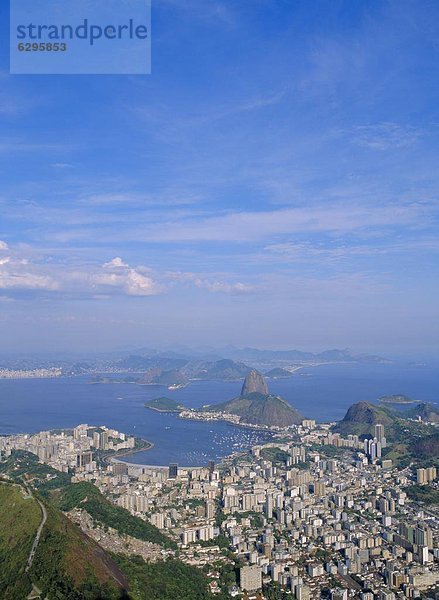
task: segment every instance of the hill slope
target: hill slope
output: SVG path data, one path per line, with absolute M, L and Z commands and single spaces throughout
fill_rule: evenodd
M 129 511 L 122 507 L 116 505 L 107 500 L 93 484 L 86 482 L 80 482 L 68 486 L 62 491 L 57 500 L 57 506 L 64 511 L 68 511 L 78 507 L 87 511 L 93 520 L 105 526 L 111 527 L 122 534 L 126 534 L 141 540 L 158 544 L 168 548 L 176 549 L 176 544 L 156 527 L 149 522 L 132 515 Z
M 49 504 L 46 505 L 47 521 L 44 527 L 31 569 L 27 575 L 24 571 L 36 531 L 41 520 L 41 511 L 35 498 L 26 497 L 21 486 L 3 482 L 0 486 L 0 553 L 1 559 L 0 592 L 1 598 L 14 600 L 27 597 L 34 582 L 42 592 L 42 597 L 55 598 L 77 598 L 92 599 L 101 597 L 110 600 L 125 597 L 125 590 L 128 585 L 127 579 L 114 561 L 99 545 L 84 534 L 59 511 Z
M 199 361 L 190 363 L 182 370 L 189 378 L 208 380 L 235 380 L 246 376 L 249 370 L 248 366 L 241 362 L 236 362 L 230 359 L 223 359 L 216 361 Z
M 431 404 L 424 402 L 425 403 L 420 403 L 406 411 L 404 414 L 405 417 L 416 418 L 420 417 L 422 421 L 432 423 L 439 423 L 439 409 L 435 406 Z
M 259 372 L 252 370 L 247 375 L 244 382 L 240 396 L 224 403 L 214 405 L 204 408 L 208 411 L 217 411 L 237 415 L 241 417 L 241 422 L 251 424 L 284 427 L 300 423 L 303 418 L 301 414 L 285 400 L 279 396 L 272 395 L 268 393 L 268 388 L 263 377 Z
M 41 511 L 37 502 L 33 499 L 25 496 L 20 486 L 0 482 L 0 597 L 5 599 L 24 598 L 29 591 L 31 586 L 30 581 L 24 573 L 26 564 L 38 526 L 41 520 Z
M 266 395 L 254 392 L 244 396 L 240 396 L 227 402 L 206 408 L 210 411 L 220 411 L 240 416 L 243 423 L 261 425 L 285 427 L 291 425 L 300 423 L 303 419 L 302 415 L 293 407 L 281 397 L 268 394 Z
M 385 426 L 390 426 L 394 423 L 395 419 L 390 410 L 380 406 L 376 406 L 366 402 L 360 402 L 351 406 L 348 410 L 343 420 L 337 423 L 333 430 L 344 435 L 374 435 L 374 426 L 379 423 Z
M 256 370 L 252 369 L 246 376 L 241 390 L 241 396 L 244 397 L 252 393 L 257 393 L 263 395 L 269 395 L 268 387 L 264 378 L 261 373 Z

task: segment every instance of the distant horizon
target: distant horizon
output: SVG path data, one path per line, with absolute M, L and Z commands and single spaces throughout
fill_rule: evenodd
M 76 349 L 59 347 L 55 350 L 22 350 L 8 351 L 5 347 L 0 348 L 0 359 L 17 358 L 48 358 L 52 359 L 56 356 L 69 358 L 92 357 L 96 357 L 108 355 L 134 355 L 146 353 L 150 351 L 162 354 L 173 353 L 191 357 L 216 355 L 220 358 L 229 358 L 221 354 L 228 350 L 243 351 L 248 349 L 271 352 L 283 352 L 294 351 L 316 355 L 330 351 L 348 351 L 354 355 L 372 356 L 392 361 L 423 362 L 421 361 L 439 362 L 439 353 L 434 351 L 421 353 L 408 350 L 404 353 L 381 349 L 373 349 L 365 350 L 360 348 L 340 347 L 331 347 L 313 348 L 298 346 L 268 347 L 248 345 L 242 346 L 231 344 L 219 346 L 209 345 L 190 346 L 182 344 L 168 345 L 150 344 L 152 345 L 130 344 L 126 345 L 110 347 L 93 350 L 93 349 L 78 348 Z M 233 360 L 239 361 L 243 359 L 235 358 Z

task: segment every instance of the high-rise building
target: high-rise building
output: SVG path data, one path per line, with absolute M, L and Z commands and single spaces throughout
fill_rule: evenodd
M 292 461 L 292 465 L 297 464 L 305 462 L 306 458 L 305 449 L 304 445 L 299 447 L 294 447 L 291 449 Z
M 420 563 L 421 561 L 421 564 L 425 564 L 429 562 L 429 550 L 428 546 L 419 546 L 418 551 L 418 558 Z
M 417 469 L 416 475 L 418 484 L 425 484 L 436 479 L 437 475 L 437 472 L 435 467 L 431 467 L 427 468 L 421 468 Z
M 211 460 L 209 461 L 208 462 L 208 468 L 210 473 L 212 473 L 215 469 L 215 462 Z
M 104 450 L 108 449 L 108 445 L 110 437 L 109 432 L 107 431 L 103 431 L 100 435 L 100 449 Z
M 433 541 L 432 530 L 428 526 L 423 524 L 419 524 L 416 528 L 414 532 L 414 543 L 420 546 L 425 546 L 432 549 L 433 547 Z
M 436 467 L 430 467 L 426 469 L 428 482 L 429 481 L 432 481 L 436 479 L 437 476 L 437 472 Z
M 215 515 L 215 503 L 211 500 L 207 500 L 206 503 L 205 510 L 206 518 L 209 519 L 213 519 Z
M 240 572 L 240 584 L 241 590 L 245 590 L 249 592 L 257 590 L 262 587 L 262 572 L 260 567 L 256 565 L 252 566 L 247 566 L 241 567 Z
M 164 529 L 164 514 L 162 513 L 152 513 L 150 517 L 150 522 L 154 525 L 160 529 Z
M 267 493 L 266 497 L 265 508 L 265 513 L 267 518 L 270 519 L 273 517 L 273 498 L 271 494 Z
M 416 476 L 417 474 L 417 483 L 419 484 L 423 484 L 427 483 L 427 474 L 426 469 L 422 468 L 418 468 L 417 471 Z
M 168 478 L 171 479 L 176 479 L 178 474 L 178 464 L 176 463 L 170 463 L 169 465 L 169 469 Z
M 78 452 L 76 458 L 76 465 L 79 469 L 80 468 L 84 467 L 92 462 L 93 458 L 92 457 L 92 452 Z
M 112 470 L 114 475 L 124 475 L 128 474 L 128 466 L 127 464 L 122 462 L 117 462 L 119 463 L 113 463 L 112 466 Z
M 386 441 L 385 434 L 384 425 L 380 423 L 375 424 L 374 433 L 374 438 L 375 436 L 377 442 L 379 442 L 382 448 L 386 448 Z
M 375 425 L 374 432 L 374 436 L 377 440 L 377 441 L 381 442 L 384 436 L 384 428 L 383 424 L 378 423 Z

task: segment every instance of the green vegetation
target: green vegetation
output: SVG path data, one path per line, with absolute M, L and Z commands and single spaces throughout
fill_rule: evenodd
M 415 440 L 414 438 L 411 444 L 411 451 L 418 459 L 422 459 L 423 463 L 423 466 L 436 466 L 439 461 L 439 432 L 435 431 L 430 435 L 419 435 Z
M 110 527 L 118 531 L 118 533 L 129 535 L 138 539 L 155 543 L 168 548 L 177 549 L 176 543 L 161 533 L 159 529 L 150 523 L 132 515 L 124 508 L 114 505 L 103 496 L 93 484 L 85 482 L 72 484 L 65 488 L 58 499 L 58 507 L 67 512 L 78 506 L 87 511 L 92 518 L 104 526 Z
M 413 485 L 405 488 L 406 493 L 412 500 L 423 503 L 427 505 L 439 505 L 439 490 L 428 485 Z
M 210 406 L 205 408 L 206 411 L 220 411 L 240 416 L 243 422 L 262 425 L 285 427 L 294 424 L 299 424 L 303 418 L 301 414 L 292 406 L 281 397 L 268 394 L 262 394 L 257 392 L 253 392 L 244 396 L 240 396 L 227 402 Z
M 247 511 L 245 512 L 236 512 L 232 515 L 238 521 L 236 522 L 241 523 L 242 519 L 246 518 L 250 518 L 251 526 L 253 528 L 259 528 L 263 527 L 264 523 L 264 516 L 260 513 L 252 511 Z
M 390 440 L 392 432 L 392 428 L 396 418 L 395 413 L 389 408 L 382 406 L 373 405 L 367 402 L 360 402 L 351 406 L 348 410 L 344 418 L 334 426 L 333 430 L 344 436 L 351 434 L 366 437 L 374 434 L 374 427 L 378 422 L 386 426 L 386 437 Z
M 197 542 L 195 542 L 203 547 L 219 546 L 221 548 L 228 548 L 230 544 L 230 541 L 228 537 L 222 534 L 220 534 L 214 538 L 210 540 L 197 540 Z
M 127 581 L 122 572 L 113 560 L 92 540 L 85 535 L 61 513 L 52 507 L 47 506 L 48 519 L 43 531 L 40 542 L 30 574 L 31 578 L 42 591 L 42 597 L 76 600 L 78 599 L 91 600 L 102 598 L 113 600 L 126 597 L 124 590 L 127 586 Z
M 23 451 L 14 451 L 11 456 L 7 458 L 7 460 L 0 463 L 0 474 L 7 475 L 15 481 L 25 480 L 31 482 L 33 486 L 43 495 L 47 495 L 51 490 L 63 487 L 70 483 L 71 478 L 70 474 L 62 473 L 44 464 L 38 462 L 38 457 L 31 453 Z
M 291 458 L 291 455 L 287 452 L 283 450 L 278 447 L 268 447 L 261 450 L 260 454 L 262 458 L 271 462 L 281 464 L 286 464 L 287 460 Z
M 32 497 L 27 497 L 24 489 L 17 485 L 0 483 L 0 597 L 6 600 L 15 600 L 19 598 L 25 598 L 31 588 L 30 580 L 24 572 L 28 558 L 37 529 L 41 520 L 41 511 L 37 502 Z
M 147 408 L 162 412 L 180 412 L 185 408 L 180 404 L 178 404 L 175 400 L 165 397 L 161 397 L 154 399 L 147 402 L 143 405 Z
M 176 369 L 171 370 L 163 371 L 152 379 L 151 383 L 168 386 L 178 385 L 182 386 L 187 384 L 188 380 L 186 376 L 180 371 Z
M 373 436 L 375 424 L 382 423 L 385 427 L 385 435 L 389 445 L 383 452 L 383 458 L 393 459 L 394 465 L 403 468 L 413 463 L 414 466 L 439 466 L 439 434 L 434 426 L 421 421 L 413 420 L 419 416 L 424 421 L 434 422 L 439 419 L 439 411 L 433 405 L 425 404 L 420 404 L 403 412 L 380 406 L 376 406 L 365 402 L 361 402 L 350 407 L 343 419 L 333 429 L 343 435 L 356 434 L 363 438 Z
M 415 468 L 420 467 L 439 466 L 439 434 L 433 426 L 419 422 L 407 421 L 400 419 L 395 421 L 393 428 L 393 441 L 390 446 L 383 450 L 383 458 L 388 458 L 393 460 L 394 465 L 403 468 L 411 464 Z
M 289 378 L 293 376 L 293 373 L 283 368 L 274 368 L 265 373 L 265 377 L 274 379 L 278 379 Z
M 211 600 L 212 596 L 208 590 L 208 580 L 201 570 L 185 564 L 178 560 L 172 559 L 163 562 L 153 563 L 145 563 L 142 558 L 117 555 L 115 559 L 120 567 L 129 579 L 130 599 L 135 600 Z
M 313 444 L 309 447 L 310 451 L 318 452 L 322 456 L 328 458 L 338 458 L 342 456 L 347 452 L 352 451 L 348 448 L 340 448 L 335 446 L 329 445 Z
M 379 401 L 383 403 L 396 404 L 411 404 L 416 402 L 403 394 L 394 394 L 396 395 L 392 395 L 384 396 L 379 398 Z
M 197 379 L 210 380 L 237 380 L 246 376 L 249 370 L 248 366 L 241 362 L 236 362 L 230 359 L 222 359 L 215 362 L 205 362 L 197 364 L 194 369 L 191 369 L 190 376 Z
M 412 461 L 412 455 L 407 444 L 403 443 L 393 443 L 392 445 L 387 447 L 388 448 L 383 449 L 382 456 L 383 459 L 391 459 L 393 464 L 394 465 L 403 468 L 407 467 Z
M 411 418 L 417 419 L 419 417 L 425 422 L 435 423 L 439 423 L 439 411 L 438 407 L 432 404 L 424 402 L 425 403 L 419 403 L 415 406 L 406 411 L 405 416 Z
M 231 599 L 227 589 L 238 584 L 239 570 L 243 563 L 243 559 L 238 559 L 236 555 L 230 552 L 223 550 L 223 554 L 228 558 L 228 561 L 219 560 L 215 561 L 211 564 L 207 564 L 203 566 L 203 570 L 205 573 L 214 572 L 219 575 L 218 583 L 221 590 L 221 594 L 215 596 L 216 600 Z
M 265 600 L 285 600 L 286 596 L 285 591 L 281 587 L 279 583 L 271 581 L 269 584 L 264 585 L 262 590 L 264 595 Z
M 148 522 L 133 516 L 129 512 L 105 499 L 93 484 L 86 482 L 71 484 L 69 476 L 63 476 L 49 467 L 39 464 L 35 456 L 27 453 L 16 453 L 1 465 L 2 474 L 29 482 L 45 493 L 47 516 L 33 564 L 27 576 L 24 572 L 35 535 L 41 520 L 41 511 L 37 500 L 29 496 L 21 486 L 8 482 L 0 482 L 0 598 L 10 600 L 27 597 L 34 583 L 43 598 L 65 600 L 118 600 L 124 598 L 134 600 L 212 600 L 206 576 L 200 570 L 173 559 L 157 563 L 146 563 L 139 557 L 111 556 L 86 535 L 59 510 L 69 511 L 76 507 L 86 510 L 95 522 L 139 539 L 156 543 L 169 548 L 177 548 L 176 544 Z M 216 544 L 225 550 L 230 540 L 221 535 L 206 544 Z M 221 600 L 227 597 L 222 593 L 215 598 Z
M 15 600 L 27 597 L 34 582 L 42 593 L 42 597 L 72 600 L 93 600 L 99 598 L 114 600 L 124 597 L 124 590 L 127 582 L 119 568 L 98 545 L 82 533 L 56 509 L 47 504 L 47 521 L 43 529 L 33 564 L 27 575 L 25 569 L 34 539 L 42 518 L 40 506 L 21 486 L 8 483 L 0 483 L 0 597 L 5 600 Z

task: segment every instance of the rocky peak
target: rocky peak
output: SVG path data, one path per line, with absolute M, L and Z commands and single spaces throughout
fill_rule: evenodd
M 247 375 L 244 382 L 241 393 L 241 396 L 256 392 L 264 395 L 268 395 L 268 388 L 264 378 L 262 374 L 256 370 L 251 370 Z

